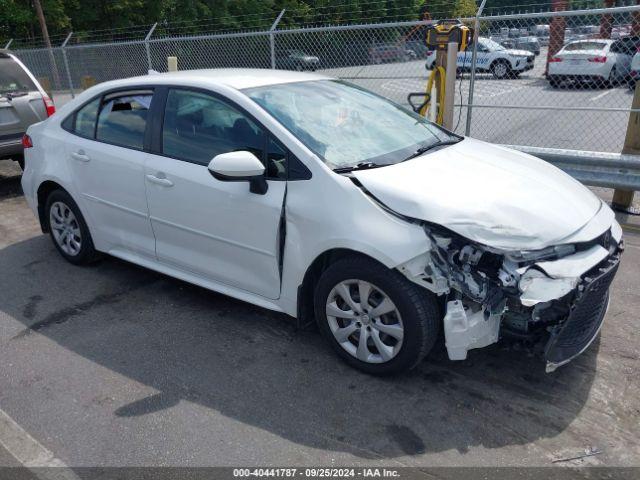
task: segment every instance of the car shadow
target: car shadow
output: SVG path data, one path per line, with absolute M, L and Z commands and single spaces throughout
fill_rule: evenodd
M 472 447 L 496 448 L 512 445 L 522 445 L 558 435 L 578 416 L 586 401 L 595 375 L 597 344 L 572 363 L 551 374 L 545 374 L 542 362 L 514 344 L 502 343 L 471 353 L 465 362 L 450 362 L 443 347 L 437 347 L 423 364 L 408 374 L 390 378 L 374 378 L 347 367 L 329 350 L 315 329 L 297 330 L 295 321 L 286 315 L 274 313 L 109 257 L 89 267 L 75 267 L 61 260 L 46 236 L 36 236 L 0 250 L 0 269 L 11 274 L 1 276 L 2 311 L 25 326 L 7 342 L 29 342 L 41 334 L 63 348 L 112 371 L 155 389 L 158 393 L 112 407 L 114 415 L 121 418 L 139 417 L 171 408 L 182 401 L 194 402 L 244 423 L 272 433 L 297 444 L 318 449 L 347 452 L 362 458 L 386 458 L 452 450 L 465 452 Z
M 3 168 L 0 171 L 0 199 L 17 197 L 23 194 L 20 182 L 21 181 L 21 177 L 20 173 L 16 173 L 15 169 Z M 1 162 L 10 162 L 10 160 L 0 161 Z

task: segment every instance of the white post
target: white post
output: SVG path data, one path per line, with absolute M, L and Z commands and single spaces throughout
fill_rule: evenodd
M 474 24 L 473 48 L 472 55 L 470 79 L 469 88 L 467 114 L 465 130 L 465 136 L 469 136 L 471 131 L 472 112 L 473 106 L 477 59 L 478 38 L 479 38 L 480 23 L 479 19 L 483 12 L 487 0 L 482 0 L 481 4 L 476 14 Z
M 144 41 L 145 41 L 145 47 L 148 65 L 148 70 L 152 70 L 153 66 L 150 51 L 150 47 L 149 42 L 150 38 L 155 30 L 157 26 L 157 21 L 151 28 L 147 34 Z
M 169 56 L 171 57 L 167 57 L 168 69 L 169 72 L 174 72 L 178 71 L 178 60 L 176 56 Z
M 287 9 L 282 9 L 281 11 L 272 25 L 269 31 L 270 31 L 269 36 L 270 46 L 271 64 L 271 68 L 274 69 L 276 68 L 275 44 L 275 34 L 273 33 L 276 29 L 284 14 Z
M 70 32 L 62 44 L 61 49 L 63 57 L 67 79 L 71 96 L 73 98 L 75 97 L 74 92 L 72 79 L 68 61 L 66 50 L 65 48 L 72 36 L 74 32 Z
M 5 46 L 4 49 L 9 49 L 9 48 L 13 41 L 13 38 L 9 40 Z
M 455 96 L 458 44 L 454 42 L 450 42 L 447 46 L 446 82 L 445 85 L 445 102 L 443 114 L 443 127 L 450 130 L 453 130 L 453 115 Z

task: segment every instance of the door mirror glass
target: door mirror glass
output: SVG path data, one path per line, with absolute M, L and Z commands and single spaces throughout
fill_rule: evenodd
M 267 190 L 267 183 L 265 177 L 265 168 L 261 161 L 252 153 L 247 151 L 237 151 L 220 154 L 214 157 L 208 165 L 208 169 L 212 176 L 221 181 L 248 181 L 250 184 L 250 190 L 252 193 L 265 194 Z

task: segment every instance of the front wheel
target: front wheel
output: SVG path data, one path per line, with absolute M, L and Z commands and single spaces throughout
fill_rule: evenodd
M 395 374 L 415 367 L 430 351 L 438 335 L 441 318 L 438 303 L 433 294 L 411 282 L 398 272 L 365 257 L 355 257 L 341 260 L 333 264 L 322 274 L 315 292 L 315 316 L 321 331 L 334 350 L 349 364 L 367 373 L 379 375 Z
M 491 72 L 493 76 L 497 79 L 504 79 L 510 76 L 511 72 L 510 66 L 504 61 L 495 61 L 491 66 Z

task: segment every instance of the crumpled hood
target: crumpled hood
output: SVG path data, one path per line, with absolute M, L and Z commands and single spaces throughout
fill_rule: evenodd
M 539 249 L 560 243 L 586 225 L 600 210 L 602 203 L 594 194 L 577 181 L 549 163 L 524 153 L 473 139 L 467 138 L 457 144 L 434 151 L 408 161 L 381 168 L 352 172 L 364 187 L 389 208 L 401 214 L 441 225 L 471 240 L 497 248 L 509 250 Z

